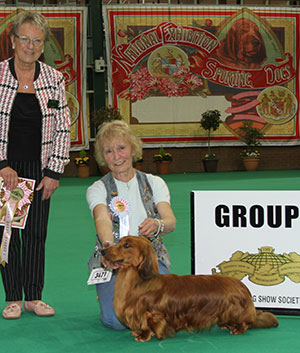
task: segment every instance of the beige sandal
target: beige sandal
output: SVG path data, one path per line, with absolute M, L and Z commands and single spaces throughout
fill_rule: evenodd
M 8 304 L 4 310 L 3 309 L 2 316 L 6 319 L 16 319 L 20 318 L 20 317 L 22 313 L 22 309 L 21 305 L 15 302 L 12 302 Z
M 52 316 L 55 314 L 55 310 L 52 307 L 41 301 L 25 301 L 24 304 L 24 309 L 29 312 L 33 312 L 38 316 Z

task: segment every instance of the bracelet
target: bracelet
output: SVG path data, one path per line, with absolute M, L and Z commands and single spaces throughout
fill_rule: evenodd
M 163 233 L 165 229 L 165 224 L 163 220 L 161 218 L 160 222 L 161 224 L 160 233 Z
M 160 220 L 155 218 L 155 219 L 158 223 L 158 227 L 157 232 L 152 236 L 155 238 L 158 236 L 161 230 L 161 225 L 162 225 Z

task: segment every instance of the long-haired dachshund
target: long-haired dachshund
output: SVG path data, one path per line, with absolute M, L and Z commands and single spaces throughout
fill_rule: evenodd
M 167 336 L 174 336 L 179 330 L 192 331 L 198 331 L 211 328 L 216 324 L 221 328 L 229 329 L 231 334 L 242 334 L 249 328 L 266 328 L 278 326 L 278 321 L 272 313 L 256 311 L 248 288 L 238 279 L 220 275 L 186 275 L 180 276 L 173 274 L 161 275 L 158 271 L 158 262 L 150 241 L 146 238 L 134 236 L 121 237 L 120 242 L 101 251 L 106 260 L 120 265 L 115 281 L 114 308 L 117 316 L 121 322 L 131 329 L 135 340 L 143 342 L 150 340 L 153 335 L 162 340 Z

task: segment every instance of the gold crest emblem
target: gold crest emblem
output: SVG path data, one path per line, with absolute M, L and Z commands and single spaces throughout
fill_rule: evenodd
M 250 281 L 256 284 L 266 286 L 272 286 L 283 282 L 286 276 L 292 281 L 296 283 L 300 283 L 300 255 L 295 252 L 287 254 L 275 254 L 273 248 L 269 246 L 259 248 L 259 254 L 249 254 L 248 252 L 244 253 L 240 251 L 236 251 L 232 256 L 229 261 L 225 261 L 216 266 L 220 269 L 219 273 L 214 267 L 211 272 L 214 274 L 221 274 L 231 276 L 242 280 L 246 275 Z

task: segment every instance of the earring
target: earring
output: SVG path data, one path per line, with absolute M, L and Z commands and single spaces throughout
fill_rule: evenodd
M 15 49 L 15 45 L 13 43 L 12 47 L 13 51 Z

